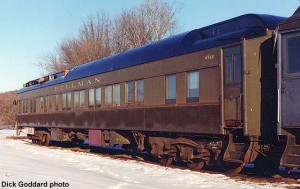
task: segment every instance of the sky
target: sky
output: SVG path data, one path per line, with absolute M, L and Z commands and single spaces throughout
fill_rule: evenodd
M 41 77 L 41 68 L 37 67 L 37 62 L 46 54 L 53 51 L 61 40 L 65 38 L 75 36 L 82 22 L 87 19 L 90 15 L 94 15 L 98 12 L 104 11 L 113 17 L 125 9 L 137 6 L 143 2 L 142 0 L 0 0 L 0 92 L 10 91 L 22 88 L 23 84 L 31 80 Z M 164 2 L 173 3 L 179 8 L 176 16 L 179 26 L 178 33 L 180 33 L 209 25 L 247 13 L 269 14 L 287 17 L 291 16 L 300 4 L 300 0 L 196 0 L 163 0 Z

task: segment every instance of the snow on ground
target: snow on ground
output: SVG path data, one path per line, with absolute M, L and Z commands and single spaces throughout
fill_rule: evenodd
M 31 182 L 47 182 L 47 187 L 41 188 L 49 188 L 50 183 L 68 183 L 69 187 L 55 187 L 58 188 L 84 189 L 95 189 L 103 188 L 120 189 L 126 188 L 135 189 L 147 189 L 162 188 L 166 189 L 187 188 L 209 188 L 213 189 L 216 188 L 220 189 L 225 188 L 236 189 L 277 188 L 296 187 L 300 185 L 290 185 L 283 183 L 253 183 L 246 181 L 238 181 L 221 174 L 203 173 L 164 167 L 156 165 L 130 160 L 125 161 L 97 155 L 71 151 L 66 149 L 58 149 L 48 148 L 40 146 L 30 145 L 24 141 L 18 140 L 5 139 L 6 136 L 15 134 L 15 131 L 7 130 L 0 130 L 0 184 L 7 182 L 16 182 L 17 189 L 20 181 L 28 183 Z M 0 185 L 1 188 L 10 188 L 4 187 Z

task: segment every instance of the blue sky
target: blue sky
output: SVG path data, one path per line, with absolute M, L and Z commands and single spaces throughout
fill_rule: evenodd
M 40 77 L 40 70 L 36 64 L 39 59 L 48 52 L 53 51 L 60 40 L 66 37 L 74 36 L 83 21 L 90 15 L 96 14 L 98 12 L 105 11 L 112 16 L 116 15 L 123 9 L 130 8 L 141 3 L 141 0 L 25 0 L 0 0 L 0 79 L 1 83 L 0 88 L 0 92 L 18 89 L 20 89 L 25 82 Z M 175 3 L 181 7 L 180 11 L 176 14 L 179 26 L 179 33 L 198 28 L 244 14 L 251 13 L 270 14 L 288 17 L 295 11 L 300 4 L 300 0 L 228 0 L 224 1 L 218 0 L 163 0 L 166 2 Z

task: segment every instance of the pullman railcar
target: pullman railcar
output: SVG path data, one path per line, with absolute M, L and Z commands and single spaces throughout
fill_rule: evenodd
M 237 173 L 241 170 L 245 163 L 254 162 L 263 162 L 256 157 L 264 157 L 270 153 L 277 166 L 280 160 L 272 151 L 273 146 L 278 146 L 277 131 L 277 114 L 276 55 L 274 48 L 274 31 L 283 18 L 269 15 L 247 14 L 209 26 L 197 29 L 115 55 L 78 66 L 66 71 L 50 75 L 26 83 L 23 88 L 18 91 L 17 101 L 19 108 L 17 123 L 20 128 L 29 127 L 34 128 L 34 133 L 29 136 L 32 140 L 46 145 L 53 141 L 69 141 L 79 143 L 87 139 L 90 145 L 104 146 L 120 144 L 138 151 L 146 151 L 150 153 L 166 166 L 173 161 L 184 161 L 191 169 L 199 170 L 204 166 L 222 165 L 226 170 Z
M 284 152 L 281 159 L 281 165 L 282 165 L 288 168 L 288 170 L 300 168 L 300 113 L 299 109 L 300 101 L 300 35 L 300 6 L 294 14 L 279 25 L 278 40 L 278 102 L 279 106 L 278 117 L 278 135 L 283 135 L 287 136 L 287 144 Z

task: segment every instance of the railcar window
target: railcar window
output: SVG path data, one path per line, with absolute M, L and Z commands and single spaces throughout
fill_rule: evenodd
M 45 96 L 44 99 L 44 112 L 47 112 L 48 100 L 47 96 Z
M 55 109 L 58 110 L 59 110 L 59 95 L 58 93 L 55 97 Z
M 143 102 L 144 100 L 144 80 L 139 80 L 137 81 L 136 82 L 136 94 L 137 98 L 136 101 L 139 102 Z
M 100 87 L 96 89 L 95 94 L 96 100 L 96 104 L 97 106 L 101 106 L 102 100 L 102 92 L 101 87 Z
M 24 113 L 24 100 L 22 100 L 21 103 L 21 113 Z
M 26 113 L 26 100 L 23 100 L 23 113 Z
M 166 76 L 166 103 L 175 103 L 176 101 L 176 76 L 177 75 L 174 74 Z
M 26 102 L 26 113 L 30 113 L 29 99 L 27 99 Z
M 25 113 L 28 113 L 28 100 L 26 98 L 25 103 Z
M 85 104 L 85 90 L 81 90 L 80 93 L 80 107 L 83 108 L 84 108 Z
M 226 84 L 234 83 L 233 82 L 233 63 L 232 56 L 227 56 L 226 59 L 226 71 L 227 69 L 226 78 Z
M 56 106 L 55 102 L 56 100 L 56 95 L 52 95 L 51 98 L 51 102 L 52 100 L 51 105 L 52 111 L 55 111 L 56 109 L 55 105 Z
M 30 111 L 30 99 L 27 99 L 26 102 L 27 102 L 27 106 L 26 113 L 30 113 L 31 109 Z
M 64 111 L 67 107 L 67 95 L 68 94 L 64 93 L 62 95 L 62 107 Z
M 48 100 L 47 99 L 48 105 L 47 104 L 48 107 L 48 111 L 51 111 L 52 109 L 52 96 L 47 96 Z
M 226 84 L 229 84 L 240 83 L 241 81 L 242 65 L 242 61 L 240 53 L 239 55 L 236 55 L 226 56 L 226 68 L 227 72 L 226 73 Z
M 234 58 L 235 62 L 235 83 L 239 83 L 241 82 L 242 72 L 242 58 L 240 54 L 238 56 L 237 54 Z
M 36 111 L 36 99 L 32 99 L 32 107 L 34 114 Z
M 114 105 L 119 106 L 120 104 L 120 84 L 115 84 L 113 87 L 113 94 L 114 100 L 113 101 Z
M 236 84 L 240 84 L 242 79 L 242 53 L 241 46 L 239 45 L 237 46 L 229 47 L 225 49 L 224 50 L 224 54 L 225 76 L 225 83 L 228 85 Z
M 40 97 L 40 112 L 43 112 L 44 110 L 44 97 Z
M 89 107 L 94 107 L 95 103 L 95 89 L 91 88 L 93 89 L 89 89 Z
M 33 108 L 32 103 L 33 105 L 32 101 L 34 100 L 30 99 L 28 101 L 29 105 L 28 103 L 29 107 L 29 113 L 32 113 L 33 112 Z
M 194 72 L 189 72 L 187 75 L 187 97 L 190 98 L 199 98 L 199 71 L 192 71 Z
M 23 100 L 23 113 L 26 113 L 27 106 L 26 108 L 27 105 L 26 100 Z
M 20 100 L 18 101 L 19 113 L 22 114 L 23 113 L 22 108 L 23 108 L 22 103 L 22 101 Z
M 126 85 L 125 89 L 126 91 L 125 90 L 126 97 L 125 95 L 125 100 L 127 103 L 131 103 L 134 102 L 135 90 L 135 86 L 133 81 L 129 82 L 127 82 Z
M 29 99 L 29 104 L 30 108 L 29 109 L 29 113 L 32 113 L 33 112 L 32 99 Z
M 75 91 L 74 94 L 74 106 L 75 108 L 79 108 L 79 106 L 80 102 L 79 104 L 80 100 L 79 91 Z
M 25 113 L 28 113 L 28 100 L 26 98 L 25 103 Z
M 17 102 L 18 109 L 18 113 L 21 114 L 22 112 L 21 105 L 21 101 L 19 99 Z
M 300 49 L 300 36 L 295 36 L 297 37 L 291 37 L 287 39 L 287 48 L 288 54 L 287 58 L 288 64 L 288 73 L 295 73 L 300 72 L 300 55 L 299 57 Z
M 31 106 L 30 101 L 32 100 L 28 99 L 27 102 L 27 113 L 31 113 Z
M 72 96 L 72 92 L 68 92 L 67 95 L 67 109 L 71 109 Z
M 105 104 L 108 105 L 112 105 L 112 85 L 108 85 L 110 86 L 106 86 L 105 91 Z
M 31 113 L 30 99 L 28 99 L 27 102 L 27 113 Z

